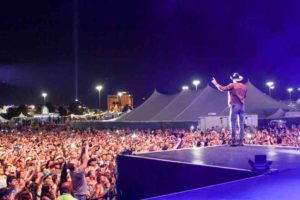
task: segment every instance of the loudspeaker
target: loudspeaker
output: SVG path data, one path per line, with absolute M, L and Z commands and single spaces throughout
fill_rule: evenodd
M 260 174 L 265 173 L 270 171 L 270 167 L 272 163 L 272 161 L 268 161 L 266 155 L 255 155 L 255 158 L 254 163 L 250 158 L 248 161 L 251 167 L 253 172 L 258 173 Z

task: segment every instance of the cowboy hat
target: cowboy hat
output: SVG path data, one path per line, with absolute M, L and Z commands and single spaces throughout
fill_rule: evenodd
M 242 76 L 238 73 L 234 73 L 231 77 L 230 75 L 230 79 L 236 81 L 242 81 L 243 80 L 243 76 Z

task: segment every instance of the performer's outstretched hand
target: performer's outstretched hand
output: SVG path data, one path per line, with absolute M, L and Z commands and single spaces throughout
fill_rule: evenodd
M 217 84 L 217 82 L 215 78 L 213 77 L 211 82 L 215 85 Z

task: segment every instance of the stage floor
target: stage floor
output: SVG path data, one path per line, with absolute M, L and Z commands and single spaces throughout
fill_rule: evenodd
M 266 198 L 271 199 L 300 199 L 300 195 L 297 192 L 300 185 L 300 149 L 298 148 L 279 147 L 267 146 L 248 146 L 240 147 L 216 146 L 214 147 L 210 147 L 190 149 L 156 152 L 146 153 L 135 155 L 136 156 L 150 159 L 154 159 L 172 162 L 181 162 L 207 166 L 240 170 L 249 170 L 251 169 L 248 163 L 248 159 L 254 160 L 254 156 L 258 154 L 267 154 L 267 159 L 273 161 L 270 169 L 277 169 L 277 172 L 266 175 L 262 175 L 253 177 L 205 187 L 158 197 L 150 198 L 148 199 L 177 199 L 181 200 L 185 199 L 262 199 Z

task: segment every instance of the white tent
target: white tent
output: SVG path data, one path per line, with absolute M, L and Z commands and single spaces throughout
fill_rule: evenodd
M 20 118 L 25 119 L 23 118 L 28 118 L 30 117 L 26 116 L 21 112 L 19 116 L 17 117 Z
M 39 114 L 32 116 L 35 118 L 48 118 L 51 117 L 49 118 L 59 117 L 59 114 L 55 113 L 51 113 L 47 114 Z
M 211 86 L 207 85 L 204 89 L 196 91 L 181 91 L 180 93 L 173 95 L 162 94 L 156 91 L 141 105 L 131 112 L 120 117 L 117 121 L 128 122 L 179 122 L 198 121 L 199 117 L 209 116 L 212 112 L 219 116 L 228 115 L 229 110 L 227 103 L 227 92 L 221 92 Z M 246 113 L 249 115 L 258 115 L 259 119 L 265 119 L 269 116 L 273 117 L 285 114 L 283 113 L 291 109 L 287 105 L 272 98 L 262 92 L 251 83 L 248 81 L 247 86 Z
M 4 119 L 0 114 L 0 123 L 8 122 L 9 120 Z

